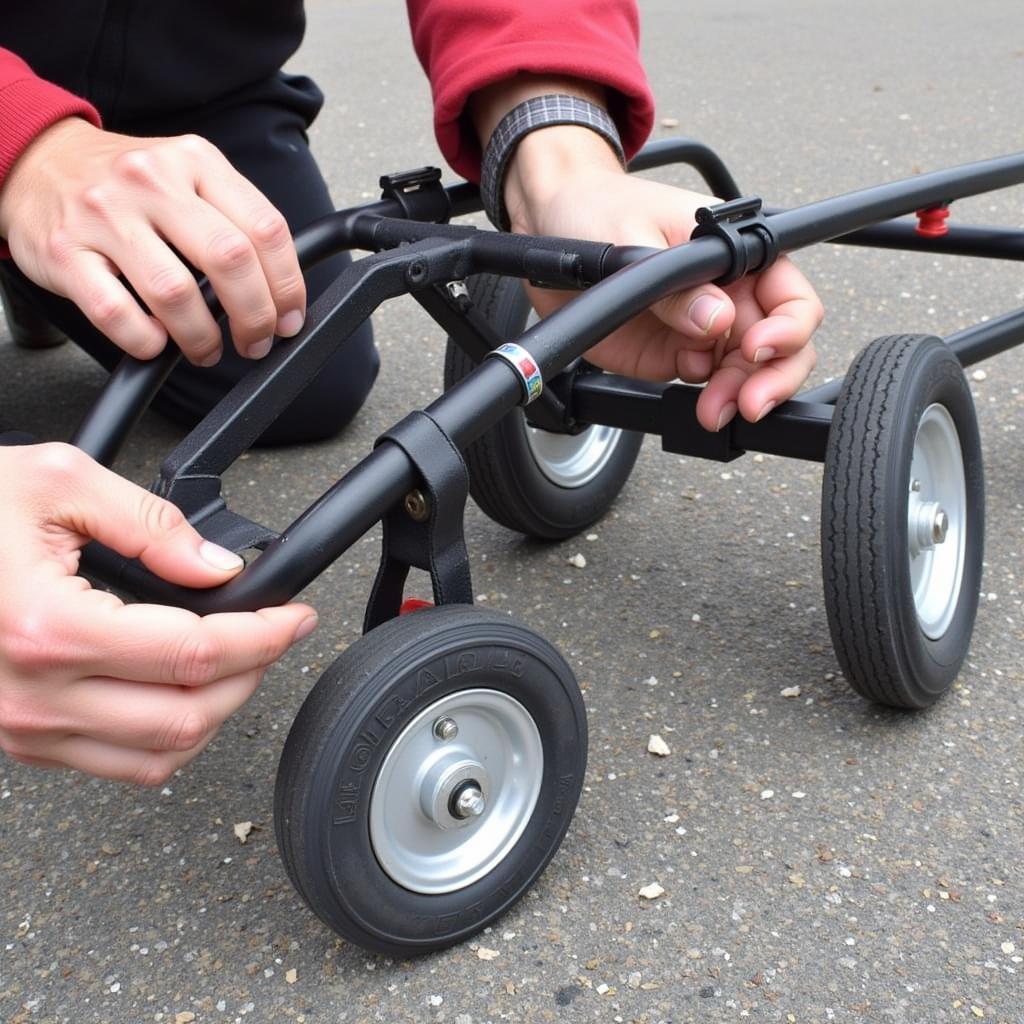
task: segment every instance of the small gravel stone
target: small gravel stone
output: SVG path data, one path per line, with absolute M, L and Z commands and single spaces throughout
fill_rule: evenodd
M 435 1007 L 442 1005 L 443 1001 L 443 997 L 440 995 L 431 995 L 428 999 L 429 1005 Z
M 672 117 L 665 117 L 661 119 L 661 126 L 667 128 L 675 128 L 679 126 L 679 119 Z
M 664 888 L 658 883 L 654 882 L 640 889 L 638 895 L 642 898 L 648 900 L 654 900 L 665 894 Z
M 630 972 L 627 983 L 630 989 L 639 989 L 642 981 L 642 976 L 640 972 Z
M 496 959 L 500 954 L 498 950 L 488 948 L 482 946 L 477 949 L 477 957 L 483 961 L 490 961 Z
M 797 684 L 796 686 L 786 687 L 780 690 L 780 695 L 784 698 L 798 698 L 801 694 L 801 687 Z
M 981 382 L 987 380 L 987 372 L 982 369 L 978 369 L 972 372 L 972 377 L 974 381 Z
M 657 756 L 662 757 L 668 756 L 671 752 L 667 744 L 659 734 L 652 734 L 649 738 L 647 748 L 648 752 Z
M 765 800 L 770 799 L 774 797 L 774 790 L 770 789 L 765 789 L 760 792 L 760 799 Z
M 587 564 L 585 556 L 581 553 L 576 553 L 567 559 L 568 563 L 576 568 L 581 569 L 585 568 Z
M 1012 955 L 1016 950 L 1015 944 L 1012 942 L 1007 941 L 1007 942 L 1002 943 L 1001 948 L 1002 952 L 1007 955 Z
M 233 829 L 234 834 L 241 844 L 245 844 L 249 835 L 254 827 L 252 821 L 245 821 L 234 824 Z
M 286 971 L 285 976 L 286 983 L 291 984 L 295 984 L 297 981 L 297 970 L 293 968 Z

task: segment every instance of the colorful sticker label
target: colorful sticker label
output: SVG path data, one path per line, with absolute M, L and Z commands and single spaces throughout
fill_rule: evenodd
M 543 389 L 543 382 L 539 368 L 531 355 L 523 347 L 513 343 L 504 343 L 491 353 L 501 357 L 515 369 L 521 378 L 527 396 L 526 400 L 527 404 L 535 400 L 541 393 Z

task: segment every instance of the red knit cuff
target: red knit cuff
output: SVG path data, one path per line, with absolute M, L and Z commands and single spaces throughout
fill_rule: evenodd
M 0 91 L 0 188 L 19 156 L 36 136 L 56 122 L 67 117 L 76 116 L 84 118 L 99 127 L 101 119 L 93 106 L 56 85 L 31 75 L 7 83 Z M 6 246 L 0 239 L 0 258 L 7 258 L 9 254 Z
M 532 43 L 529 47 L 507 44 L 488 50 L 485 55 L 473 53 L 445 68 L 434 81 L 435 131 L 440 148 L 455 171 L 472 181 L 479 181 L 481 154 L 476 134 L 466 131 L 464 113 L 470 94 L 522 72 L 543 75 L 562 75 L 602 85 L 610 90 L 609 111 L 619 130 L 627 161 L 643 146 L 653 128 L 654 102 L 646 79 L 637 62 L 628 62 L 616 67 L 603 49 L 560 43 Z

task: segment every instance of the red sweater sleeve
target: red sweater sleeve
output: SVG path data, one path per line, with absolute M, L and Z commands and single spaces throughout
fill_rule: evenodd
M 627 157 L 636 152 L 649 135 L 653 121 L 653 101 L 638 55 L 639 21 L 635 0 L 407 0 L 414 46 L 433 87 L 436 138 L 447 160 L 457 172 L 474 181 L 480 178 L 480 155 L 478 142 L 461 117 L 472 92 L 521 72 L 564 75 L 602 84 L 612 89 L 611 112 L 620 130 Z
M 69 116 L 84 117 L 98 126 L 100 122 L 98 114 L 90 104 L 59 87 L 36 76 L 25 62 L 10 51 L 0 48 L 0 188 L 14 163 L 33 138 L 56 121 Z

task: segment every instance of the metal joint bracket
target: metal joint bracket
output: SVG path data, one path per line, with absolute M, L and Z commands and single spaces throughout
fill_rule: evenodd
M 399 614 L 406 579 L 412 566 L 430 573 L 435 604 L 473 603 L 470 567 L 463 531 L 463 519 L 469 484 L 469 476 L 462 456 L 450 438 L 430 415 L 416 410 L 382 435 L 375 444 L 391 443 L 401 449 L 417 470 L 422 482 L 384 516 L 381 561 L 367 606 L 364 622 L 364 633 Z
M 732 262 L 730 270 L 713 283 L 724 286 L 750 273 L 758 272 L 773 264 L 778 257 L 780 248 L 777 238 L 766 217 L 761 211 L 763 201 L 758 197 L 745 197 L 709 207 L 699 208 L 696 213 L 697 226 L 691 235 L 691 239 L 710 236 L 723 240 L 729 248 Z M 755 262 L 751 262 L 746 239 L 751 236 L 759 240 L 763 249 L 763 255 Z
M 426 166 L 412 170 L 383 175 L 379 179 L 383 200 L 392 199 L 398 203 L 407 219 L 442 224 L 447 223 L 451 214 L 451 203 L 447 192 L 441 182 L 442 171 L 437 167 Z

